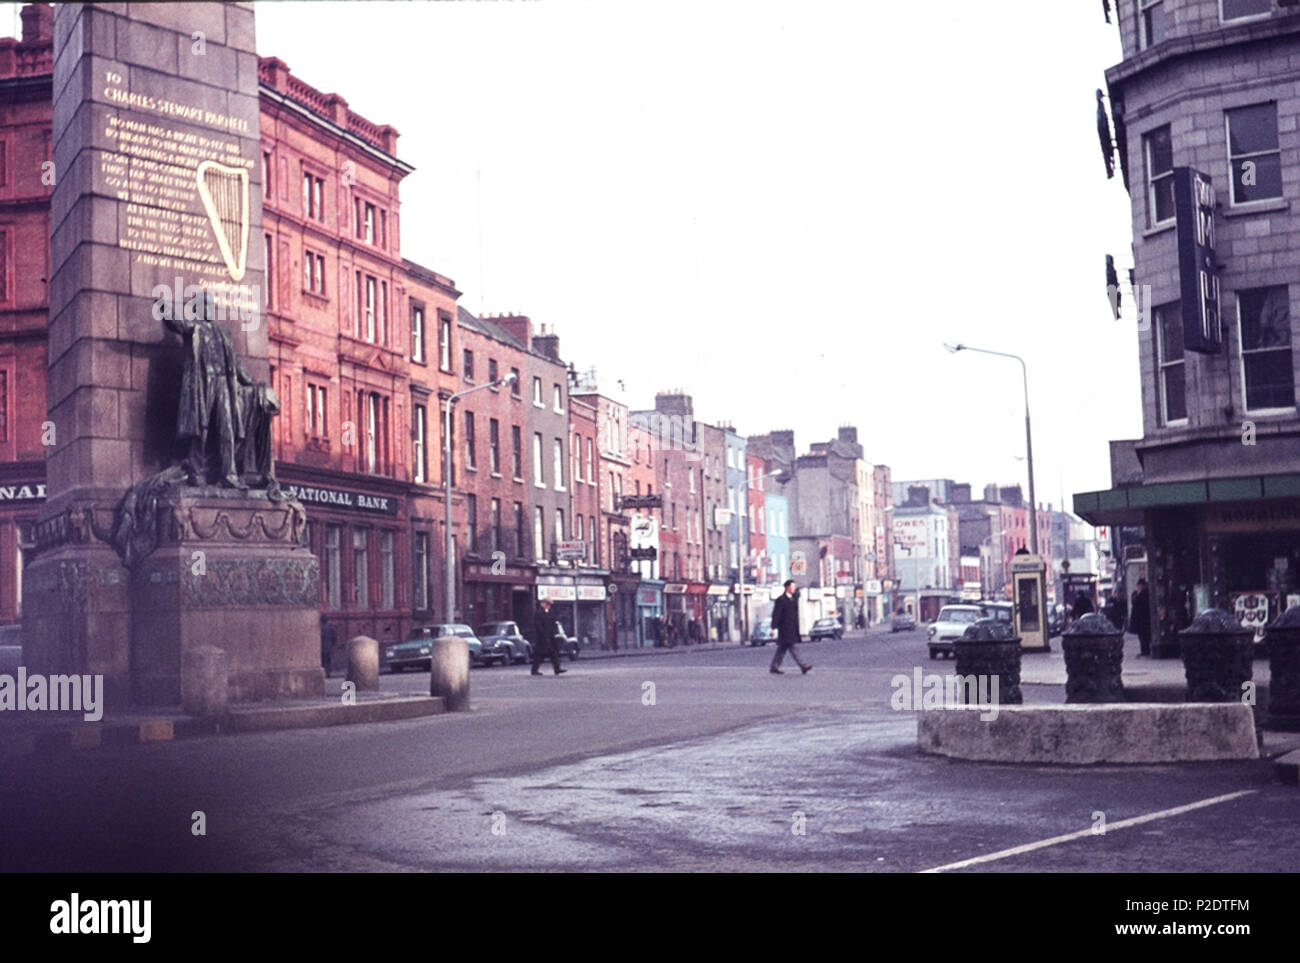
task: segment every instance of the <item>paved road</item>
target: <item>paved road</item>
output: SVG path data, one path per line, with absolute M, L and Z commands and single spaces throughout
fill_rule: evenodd
M 564 676 L 530 677 L 527 667 L 474 669 L 474 711 L 406 722 L 197 739 L 12 761 L 0 782 L 0 870 L 193 870 L 348 871 L 445 869 L 796 870 L 916 871 L 936 868 L 1073 833 L 1079 838 L 962 867 L 956 871 L 1293 871 L 1300 848 L 1293 831 L 1300 809 L 1300 793 L 1277 784 L 1266 762 L 1137 767 L 1016 767 L 948 761 L 916 752 L 914 714 L 890 709 L 891 677 L 919 665 L 927 671 L 949 671 L 926 660 L 921 636 L 875 632 L 803 647 L 817 668 L 807 676 L 766 672 L 772 649 L 680 650 L 648 657 L 577 661 Z M 1125 827 L 1121 821 L 1239 792 L 1227 801 Z M 383 678 L 390 691 L 421 691 L 428 677 L 414 673 Z M 1030 687 L 1028 701 L 1058 701 L 1056 689 Z M 195 812 L 202 812 L 207 835 L 192 834 Z M 1111 828 L 1097 836 L 1098 812 Z

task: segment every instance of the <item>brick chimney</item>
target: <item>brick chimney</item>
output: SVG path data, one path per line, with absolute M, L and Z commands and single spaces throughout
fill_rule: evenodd
M 930 500 L 930 491 L 928 486 L 922 485 L 913 485 L 908 487 L 908 505 L 915 507 L 924 507 L 928 505 Z
M 656 393 L 655 404 L 656 411 L 662 414 L 693 417 L 693 403 L 692 396 L 679 390 L 671 392 Z
M 838 429 L 838 441 L 845 442 L 856 444 L 858 440 L 856 427 L 848 426 L 843 426 Z
M 532 327 L 530 317 L 514 314 L 495 316 L 488 316 L 490 320 L 504 328 L 527 350 L 531 350 L 533 345 L 532 338 Z
M 1000 502 L 998 485 L 991 483 L 985 486 L 984 491 L 984 496 L 983 500 L 987 502 L 996 503 Z
M 951 500 L 954 504 L 967 503 L 971 502 L 971 485 L 968 483 L 955 483 L 951 489 Z
M 21 11 L 22 33 L 22 43 L 35 43 L 52 42 L 54 17 L 52 4 L 38 3 L 24 6 Z
M 559 344 L 560 338 L 552 329 L 548 332 L 547 325 L 542 325 L 540 333 L 533 337 L 533 346 L 536 351 L 553 361 L 560 362 Z

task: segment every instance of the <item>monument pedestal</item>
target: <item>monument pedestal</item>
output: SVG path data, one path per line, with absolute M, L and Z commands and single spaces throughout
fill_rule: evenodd
M 318 697 L 324 694 L 324 673 L 320 664 L 318 599 L 320 592 L 319 560 L 301 543 L 306 520 L 302 505 L 294 501 L 270 502 L 262 492 L 213 489 L 182 490 L 158 499 L 159 546 L 130 570 L 128 584 L 134 701 L 144 704 L 179 704 L 185 652 L 206 644 L 225 651 L 229 668 L 229 700 L 233 703 L 284 697 Z

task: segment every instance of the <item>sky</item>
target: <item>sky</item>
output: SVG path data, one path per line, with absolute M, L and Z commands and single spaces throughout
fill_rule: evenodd
M 1038 500 L 1058 505 L 1073 492 L 1109 488 L 1108 439 L 1141 436 L 1136 324 L 1113 319 L 1105 293 L 1104 254 L 1131 266 L 1130 203 L 1118 175 L 1107 181 L 1095 129 L 1095 91 L 1120 55 L 1118 33 L 1096 3 L 940 1 L 905 3 L 629 0 L 517 2 L 263 2 L 256 2 L 258 52 L 281 57 L 304 82 L 344 97 L 355 112 L 399 130 L 398 157 L 417 168 L 401 185 L 403 255 L 453 277 L 469 311 L 522 313 L 555 328 L 565 360 L 597 371 L 601 390 L 636 408 L 652 408 L 656 391 L 685 389 L 702 421 L 734 424 L 743 435 L 793 428 L 799 450 L 855 424 L 867 460 L 890 465 L 895 480 L 948 477 L 976 486 L 1025 480 L 1024 394 L 1016 361 L 942 349 L 946 340 L 1021 355 L 1027 362 Z

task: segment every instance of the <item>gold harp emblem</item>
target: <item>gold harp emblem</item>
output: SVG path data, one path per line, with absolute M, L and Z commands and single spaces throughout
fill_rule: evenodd
M 199 194 L 212 226 L 219 249 L 233 281 L 240 282 L 245 274 L 249 225 L 249 174 L 245 169 L 228 167 L 212 161 L 203 161 L 197 168 L 196 177 Z

